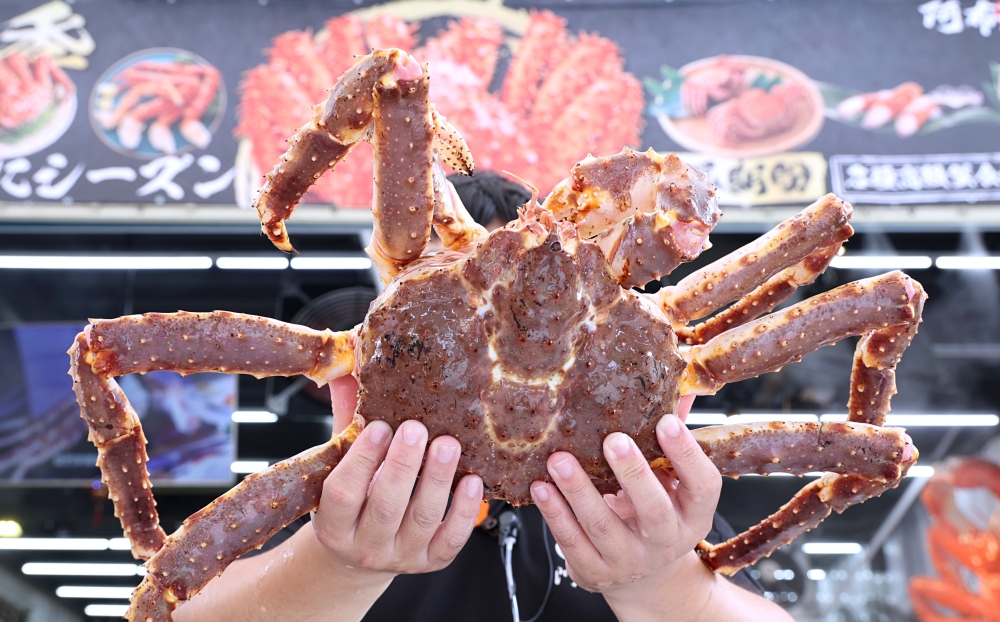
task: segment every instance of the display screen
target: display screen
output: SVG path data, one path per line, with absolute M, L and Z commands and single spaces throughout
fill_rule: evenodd
M 74 324 L 0 326 L 0 424 L 0 485 L 81 482 L 91 483 L 100 479 L 96 448 L 87 438 L 87 427 L 81 418 L 68 372 L 69 360 L 66 352 L 83 326 Z M 144 375 L 130 375 L 117 379 L 140 419 L 147 440 L 148 466 L 153 483 L 193 485 L 230 484 L 233 478 L 230 467 L 236 453 L 232 415 L 237 403 L 237 376 L 219 374 L 196 374 L 185 377 L 173 372 L 154 372 Z

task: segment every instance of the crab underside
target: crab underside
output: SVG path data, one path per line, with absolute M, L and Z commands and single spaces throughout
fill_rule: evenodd
M 162 621 L 232 562 L 317 505 L 324 480 L 368 421 L 420 420 L 432 437 L 451 434 L 463 444 L 458 474 L 480 474 L 488 496 L 530 504 L 530 482 L 547 479 L 546 458 L 559 449 L 575 455 L 603 493 L 619 488 L 601 452 L 603 437 L 616 430 L 631 435 L 654 467 L 670 470 L 654 438 L 656 421 L 674 410 L 680 395 L 712 394 L 725 384 L 774 370 L 848 336 L 858 335 L 848 419 L 845 423 L 770 423 L 716 426 L 694 430 L 697 441 L 724 475 L 827 472 L 765 521 L 725 543 L 697 547 L 704 563 L 729 575 L 809 530 L 830 514 L 896 486 L 917 455 L 906 456 L 904 431 L 881 426 L 895 390 L 894 367 L 915 334 L 925 296 L 920 285 L 899 271 L 851 283 L 773 313 L 773 308 L 820 275 L 851 233 L 851 207 L 830 194 L 750 244 L 651 296 L 633 290 L 699 255 L 720 215 L 707 177 L 673 155 L 625 151 L 613 156 L 583 159 L 540 205 L 533 198 L 515 222 L 490 234 L 473 222 L 445 177 L 441 163 L 471 174 L 473 160 L 459 133 L 427 102 L 428 71 L 400 50 L 379 50 L 361 59 L 339 81 L 310 123 L 299 129 L 256 200 L 264 231 L 280 249 L 292 250 L 284 224 L 302 193 L 363 139 L 373 144 L 375 156 L 374 233 L 368 251 L 387 285 L 360 327 L 337 334 L 229 312 L 152 314 L 92 321 L 70 350 L 75 391 L 115 507 L 136 558 L 148 558 L 146 578 L 133 596 L 129 619 Z M 353 372 L 361 385 L 355 422 L 330 441 L 251 476 L 191 517 L 169 539 L 159 526 L 145 463 L 145 443 L 138 419 L 112 377 L 163 369 L 189 373 L 210 371 L 268 376 L 304 375 L 320 384 Z M 424 255 L 432 226 L 448 250 Z

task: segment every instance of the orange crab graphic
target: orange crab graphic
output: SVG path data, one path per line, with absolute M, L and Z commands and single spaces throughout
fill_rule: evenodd
M 236 135 L 252 140 L 252 161 L 259 171 L 268 171 L 287 148 L 286 139 L 308 120 L 312 104 L 325 98 L 327 88 L 361 56 L 376 48 L 392 47 L 415 52 L 434 69 L 433 99 L 438 109 L 464 135 L 482 170 L 505 170 L 536 183 L 545 195 L 575 163 L 590 153 L 608 153 L 639 144 L 644 102 L 640 82 L 624 69 L 624 58 L 614 42 L 594 34 L 570 35 L 564 19 L 549 11 L 532 12 L 527 27 L 510 59 L 500 90 L 489 90 L 506 46 L 504 27 L 489 18 L 458 18 L 441 32 L 418 43 L 417 25 L 387 14 L 364 20 L 352 15 L 333 17 L 316 37 L 307 31 L 288 31 L 275 38 L 266 63 L 249 70 L 243 82 Z M 305 201 L 366 208 L 372 201 L 372 153 L 364 144 L 339 165 L 336 171 L 321 178 L 305 197 Z

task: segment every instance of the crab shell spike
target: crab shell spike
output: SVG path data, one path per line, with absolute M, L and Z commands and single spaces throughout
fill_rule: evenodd
M 612 273 L 624 287 L 641 286 L 671 272 L 678 264 L 693 260 L 706 248 L 709 233 L 720 217 L 715 191 L 705 174 L 685 164 L 674 154 L 660 155 L 651 149 L 642 154 L 625 148 L 620 154 L 604 157 L 589 156 L 575 166 L 571 176 L 558 184 L 546 199 L 544 207 L 560 219 L 574 223 L 584 238 L 594 237 L 608 259 Z
M 473 156 L 464 138 L 452 124 L 431 105 L 431 115 L 435 133 L 434 149 L 444 163 L 456 172 L 469 176 L 473 175 L 475 171 Z

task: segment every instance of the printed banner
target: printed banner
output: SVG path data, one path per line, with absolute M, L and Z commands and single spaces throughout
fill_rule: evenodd
M 947 154 L 904 156 L 864 156 L 838 155 L 830 159 L 833 192 L 849 201 L 880 204 L 907 204 L 955 201 L 967 202 L 1000 201 L 1000 153 L 979 154 Z
M 831 185 L 819 161 L 843 154 L 902 156 L 992 152 L 1000 142 L 1000 49 L 995 46 L 999 3 L 987 0 L 844 0 L 834 3 L 803 3 L 796 0 L 620 4 L 614 1 L 428 0 L 302 0 L 296 3 L 136 2 L 121 0 L 9 0 L 0 7 L 0 202 L 120 203 L 249 205 L 263 175 L 277 163 L 289 136 L 312 116 L 312 108 L 358 55 L 379 47 L 401 47 L 429 65 L 434 104 L 467 138 L 480 170 L 508 170 L 546 192 L 587 154 L 611 154 L 625 147 L 688 152 L 701 165 L 711 168 L 728 202 L 744 205 L 808 202 Z M 367 210 L 372 194 L 371 148 L 361 144 L 334 172 L 321 178 L 303 201 Z M 953 180 L 945 187 L 921 186 L 921 202 L 964 200 L 970 190 Z M 904 201 L 903 190 L 877 191 L 879 200 Z M 996 200 L 979 181 L 974 200 Z

